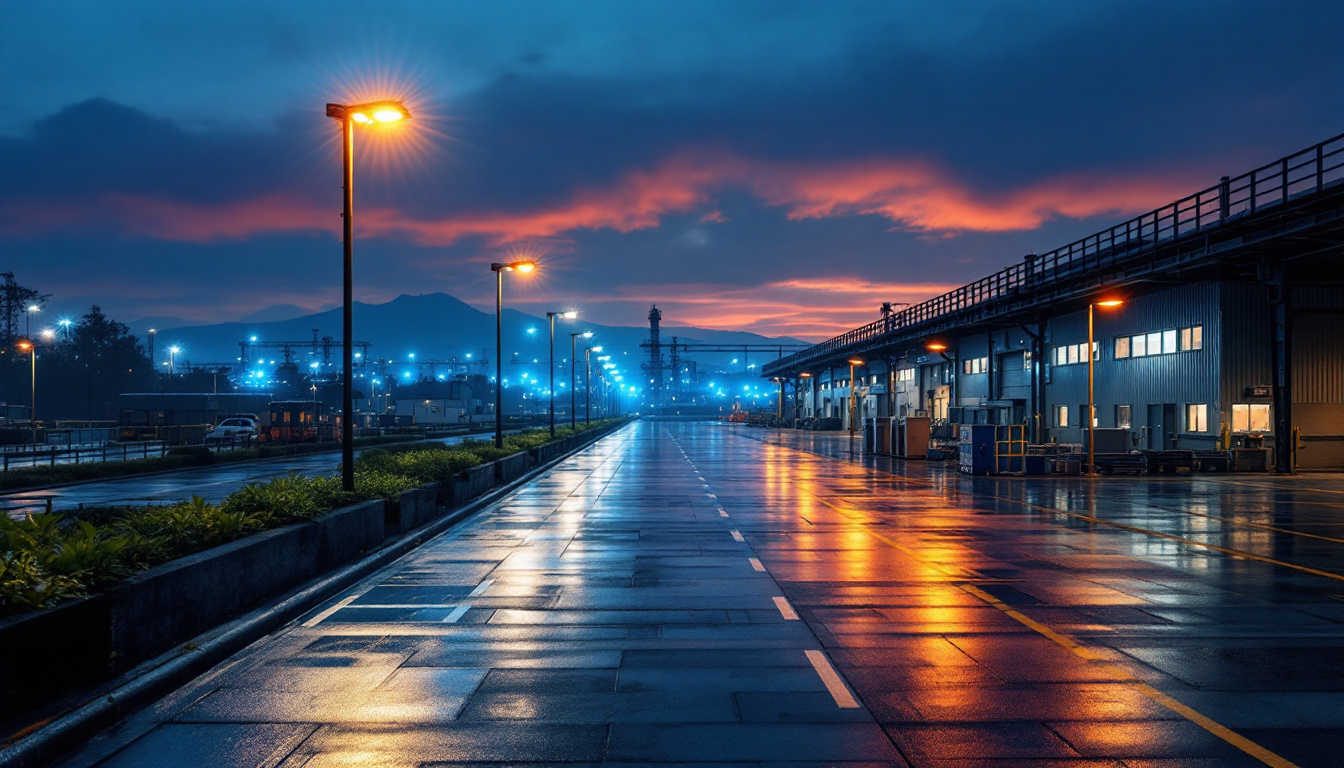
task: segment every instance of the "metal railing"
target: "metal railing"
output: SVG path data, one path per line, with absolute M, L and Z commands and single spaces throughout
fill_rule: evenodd
M 1104 267 L 1120 266 L 1163 244 L 1206 231 L 1227 222 L 1272 208 L 1344 181 L 1344 133 L 1236 177 L 1224 177 L 1220 183 L 1046 253 L 1026 256 L 1025 260 L 986 277 L 763 366 L 763 372 L 769 374 L 792 369 L 802 363 L 828 357 L 838 351 L 959 312 L 1015 296 Z

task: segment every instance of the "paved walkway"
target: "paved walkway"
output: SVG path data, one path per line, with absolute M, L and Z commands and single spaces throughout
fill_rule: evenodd
M 1067 517 L 1039 501 L 1087 511 L 1082 481 L 1018 481 L 1021 501 L 921 465 L 907 478 L 828 455 L 835 441 L 779 446 L 782 435 L 713 424 L 637 423 L 608 438 L 94 741 L 67 766 L 379 766 L 667 764 L 789 766 L 1133 766 L 1337 765 L 1344 718 L 1344 582 L 1143 532 Z M 1162 504 L 1205 513 L 1210 494 L 1183 495 L 1171 484 Z M 1253 549 L 1285 535 L 1247 530 L 1232 536 Z M 1117 513 L 1147 522 L 1162 517 L 1133 501 Z M 1338 521 L 1341 496 L 1324 502 Z

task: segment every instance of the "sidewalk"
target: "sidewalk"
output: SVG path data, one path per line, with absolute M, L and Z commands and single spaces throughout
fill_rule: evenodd
M 1306 766 L 1331 764 L 1344 715 L 1344 613 L 1339 582 L 1118 529 L 1083 525 L 1034 509 L 762 441 L 722 425 L 642 422 L 625 428 L 94 741 L 66 766 L 391 766 L 505 764 L 981 765 L 1144 766 L 1273 764 L 1273 752 Z

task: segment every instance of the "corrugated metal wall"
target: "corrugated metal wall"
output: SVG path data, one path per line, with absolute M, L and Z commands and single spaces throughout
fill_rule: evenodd
M 1295 289 L 1292 298 L 1296 315 L 1294 321 L 1294 364 L 1293 369 L 1294 403 L 1344 404 L 1344 288 L 1303 287 Z
M 1148 426 L 1148 404 L 1176 404 L 1180 448 L 1212 448 L 1218 437 L 1218 415 L 1224 407 L 1218 384 L 1223 334 L 1221 330 L 1218 282 L 1205 282 L 1172 287 L 1146 295 L 1130 297 L 1121 308 L 1096 310 L 1095 337 L 1100 343 L 1100 359 L 1096 362 L 1095 392 L 1099 427 L 1116 427 L 1116 404 L 1131 405 L 1132 432 L 1138 435 Z M 1087 401 L 1087 363 L 1054 366 L 1049 353 L 1055 346 L 1083 343 L 1087 341 L 1087 314 L 1084 310 L 1055 318 L 1047 324 L 1047 361 L 1053 368 L 1046 394 L 1049 434 L 1061 442 L 1081 442 L 1082 407 Z M 1115 337 L 1191 326 L 1203 325 L 1203 349 L 1130 359 L 1114 360 Z M 1197 434 L 1184 431 L 1184 405 L 1192 403 L 1208 404 L 1208 432 Z M 1054 406 L 1069 405 L 1070 425 L 1066 430 L 1054 427 Z

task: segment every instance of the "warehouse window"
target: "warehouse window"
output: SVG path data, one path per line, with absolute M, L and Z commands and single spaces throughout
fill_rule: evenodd
M 1115 359 L 1133 358 L 1176 353 L 1180 351 L 1194 351 L 1202 349 L 1202 326 L 1190 326 L 1182 328 L 1165 330 L 1115 338 Z
M 1184 351 L 1202 350 L 1202 326 L 1197 325 L 1180 329 L 1180 336 L 1181 338 L 1180 349 Z
M 1087 362 L 1086 354 L 1087 343 L 1082 343 L 1071 345 L 1061 346 L 1053 348 L 1053 364 L 1058 365 L 1065 365 L 1083 363 Z M 1099 342 L 1093 342 L 1093 360 L 1099 359 L 1098 355 L 1100 347 Z M 1030 368 L 1029 361 L 1024 366 Z
M 1270 404 L 1233 404 L 1232 409 L 1232 431 L 1239 433 L 1257 433 L 1270 431 Z
M 988 368 L 988 357 L 982 357 L 980 358 L 971 358 L 963 361 L 963 374 L 981 374 L 987 372 Z
M 1055 421 L 1057 427 L 1069 427 L 1068 412 L 1068 406 L 1064 405 L 1060 405 L 1055 407 Z
M 1207 414 L 1208 408 L 1207 404 L 1186 404 L 1186 432 L 1208 432 L 1207 419 Z
M 1130 429 L 1132 426 L 1131 405 L 1116 405 L 1115 410 L 1116 428 Z
M 908 369 L 898 369 L 896 373 L 897 374 L 896 378 L 898 382 L 904 382 L 913 381 L 915 377 L 915 371 L 912 367 Z

